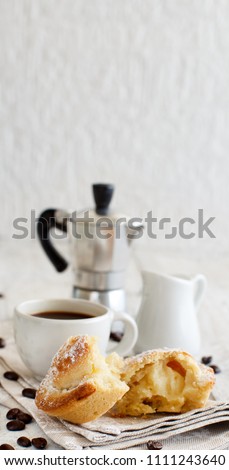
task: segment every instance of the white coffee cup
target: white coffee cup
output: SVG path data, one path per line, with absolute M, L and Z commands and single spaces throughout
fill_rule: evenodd
M 115 351 L 121 355 L 127 355 L 133 347 L 137 339 L 137 326 L 132 317 L 125 313 L 114 312 L 102 305 L 94 303 L 90 301 L 78 299 L 49 299 L 47 300 L 32 300 L 23 302 L 15 308 L 14 321 L 14 330 L 15 340 L 19 354 L 25 364 L 36 377 L 43 377 L 46 373 L 51 363 L 52 358 L 64 342 L 71 336 L 83 335 L 86 334 L 98 337 L 100 350 L 104 354 L 107 352 L 110 334 L 113 321 L 119 320 L 123 322 L 125 329 L 124 334 L 120 342 L 114 347 L 110 346 L 110 350 Z M 46 318 L 34 315 L 46 312 L 69 312 L 85 314 L 91 316 L 90 318 L 74 319 L 62 319 Z

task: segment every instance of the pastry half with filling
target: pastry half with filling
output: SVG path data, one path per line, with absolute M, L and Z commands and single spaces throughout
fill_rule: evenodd
M 84 336 L 70 337 L 57 353 L 54 357 L 50 368 L 46 376 L 41 383 L 36 395 L 36 406 L 49 415 L 61 418 L 73 423 L 84 423 L 93 420 L 107 412 L 128 390 L 128 386 L 124 381 L 120 380 L 120 372 L 123 367 L 123 359 L 115 353 L 110 354 L 106 359 L 100 354 L 96 339 L 86 335 Z
M 192 356 L 185 352 L 178 350 L 155 350 L 143 353 L 125 360 L 125 364 L 121 377 L 129 387 L 129 391 L 117 402 L 111 412 L 112 416 L 141 416 L 159 412 L 182 413 L 194 409 L 204 407 L 215 382 L 214 373 L 212 369 L 196 362 Z

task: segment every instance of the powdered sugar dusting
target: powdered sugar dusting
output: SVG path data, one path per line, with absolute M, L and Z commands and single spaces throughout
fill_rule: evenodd
M 57 368 L 61 368 L 61 366 L 64 362 L 65 367 L 67 366 L 68 367 L 72 364 L 79 361 L 80 357 L 81 359 L 85 353 L 86 348 L 88 343 L 88 337 L 86 334 L 85 336 L 71 337 L 67 340 L 65 344 L 61 347 L 54 357 L 51 366 L 56 366 Z
M 80 361 L 88 347 L 88 343 L 89 339 L 88 335 L 83 335 L 85 336 L 71 337 L 64 344 L 57 352 L 53 358 L 50 368 L 46 376 L 41 383 L 39 389 L 39 393 L 43 395 L 42 402 L 52 401 L 52 394 L 53 396 L 53 401 L 55 401 L 55 394 L 63 392 L 67 392 L 67 390 L 62 390 L 55 386 L 55 380 L 59 375 L 61 370 L 65 370 L 75 363 Z

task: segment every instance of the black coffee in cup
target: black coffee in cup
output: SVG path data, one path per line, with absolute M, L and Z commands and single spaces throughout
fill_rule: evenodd
M 32 316 L 49 319 L 58 320 L 70 320 L 85 319 L 94 318 L 94 316 L 86 313 L 76 312 L 53 311 L 52 311 L 47 311 L 45 312 L 33 313 Z

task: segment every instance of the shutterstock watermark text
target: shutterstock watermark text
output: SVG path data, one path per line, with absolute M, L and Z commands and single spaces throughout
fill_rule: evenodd
M 61 239 L 66 238 L 69 234 L 74 238 L 79 239 L 84 238 L 93 239 L 93 238 L 108 239 L 114 237 L 118 239 L 123 236 L 123 230 L 125 230 L 128 239 L 139 239 L 144 235 L 151 239 L 157 239 L 161 235 L 166 239 L 173 239 L 177 237 L 188 240 L 196 237 L 200 239 L 207 237 L 216 238 L 214 231 L 213 223 L 216 217 L 205 217 L 203 209 L 198 209 L 197 214 L 195 218 L 187 216 L 181 218 L 175 224 L 171 217 L 156 217 L 152 210 L 147 212 L 146 217 L 142 218 L 131 218 L 121 217 L 114 220 L 108 216 L 97 216 L 96 219 L 89 216 L 89 211 L 86 211 L 79 216 L 74 212 L 65 217 L 61 222 L 66 224 L 68 230 L 60 231 L 60 222 L 59 220 L 56 228 L 55 223 L 55 217 L 50 221 L 37 216 L 35 210 L 31 210 L 30 218 L 22 217 L 18 217 L 13 220 L 13 229 L 12 238 L 19 240 L 29 238 L 33 239 L 37 238 L 36 230 L 38 222 L 44 229 L 43 238 L 47 237 L 47 224 L 51 224 L 52 228 L 52 237 L 55 239 Z

